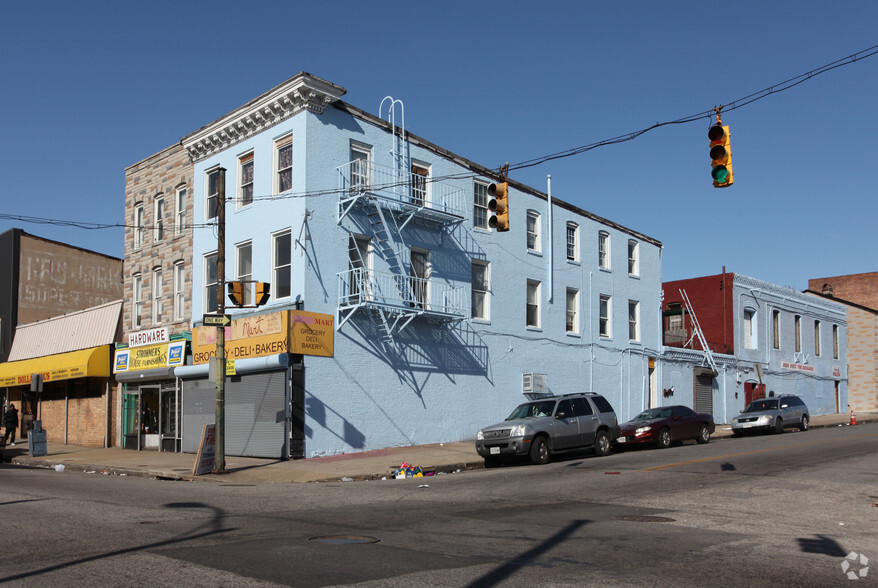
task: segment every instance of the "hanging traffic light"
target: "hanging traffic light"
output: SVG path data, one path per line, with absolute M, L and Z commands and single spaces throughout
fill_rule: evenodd
M 718 116 L 717 123 L 712 126 L 708 132 L 708 137 L 710 141 L 710 158 L 711 158 L 713 185 L 719 188 L 731 186 L 733 183 L 733 174 L 730 144 L 730 137 L 729 126 L 723 126 Z
M 260 282 L 256 282 L 255 286 L 254 303 L 257 306 L 261 306 L 267 303 L 267 302 L 270 297 L 270 283 Z
M 491 198 L 488 203 L 488 207 L 492 214 L 489 220 L 489 226 L 500 232 L 509 231 L 508 182 L 504 181 L 497 183 L 492 183 L 488 188 L 488 192 Z
M 238 307 L 243 307 L 246 301 L 244 299 L 244 286 L 243 282 L 237 281 L 235 282 L 227 282 L 227 292 L 229 298 L 233 304 Z

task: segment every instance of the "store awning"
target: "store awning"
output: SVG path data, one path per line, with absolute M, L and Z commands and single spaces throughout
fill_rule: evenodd
M 45 382 L 87 377 L 107 377 L 111 376 L 110 345 L 103 345 L 98 347 L 24 360 L 8 362 L 0 364 L 0 387 L 9 387 L 30 385 L 32 374 L 39 373 L 43 375 Z

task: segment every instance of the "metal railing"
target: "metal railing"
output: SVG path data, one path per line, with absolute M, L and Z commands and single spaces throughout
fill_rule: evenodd
M 432 280 L 399 275 L 391 273 L 358 268 L 339 273 L 339 290 L 338 303 L 340 308 L 348 308 L 356 306 L 377 306 L 427 314 L 446 315 L 461 318 L 468 312 L 466 287 L 455 287 Z

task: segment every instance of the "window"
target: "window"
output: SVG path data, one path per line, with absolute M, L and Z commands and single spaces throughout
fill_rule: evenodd
M 629 340 L 634 341 L 640 341 L 639 301 L 628 300 L 628 305 Z
M 252 304 L 253 300 L 252 292 L 253 284 L 249 281 L 252 281 L 252 242 L 248 242 L 237 244 L 235 248 L 236 264 L 236 281 L 243 281 L 243 300 L 244 304 Z
M 185 186 L 177 188 L 175 198 L 175 233 L 179 235 L 183 234 L 185 226 L 186 216 L 186 198 L 187 190 Z
M 162 267 L 153 268 L 152 277 L 152 321 L 154 325 L 161 324 L 163 316 L 163 308 L 162 291 L 163 287 L 162 280 Z
M 292 134 L 279 139 L 275 143 L 275 172 L 274 193 L 280 193 L 285 192 L 292 189 Z
M 273 287 L 276 293 L 275 296 L 277 299 L 291 297 L 291 253 L 292 243 L 290 230 L 287 230 L 273 235 L 273 259 L 272 263 L 273 271 Z
M 578 301 L 579 293 L 577 290 L 568 288 L 566 291 L 566 323 L 565 328 L 567 333 L 579 333 L 578 310 Z
M 800 353 L 802 349 L 801 330 L 801 316 L 797 315 L 794 318 L 795 344 L 795 351 Z
M 134 210 L 134 249 L 139 249 L 143 247 L 144 227 L 144 210 L 143 203 L 136 203 Z
M 360 302 L 360 293 L 368 294 L 369 288 L 370 248 L 371 239 L 361 236 L 350 235 L 349 240 L 349 285 L 348 292 L 351 303 L 356 303 Z
M 744 316 L 743 332 L 744 340 L 744 347 L 748 349 L 757 349 L 756 322 L 755 310 L 751 309 L 744 309 Z
M 218 308 L 217 294 L 219 285 L 218 282 L 217 253 L 212 253 L 204 256 L 204 297 L 203 306 L 206 313 L 216 312 Z
M 833 355 L 833 359 L 839 359 L 839 329 L 838 325 L 832 325 L 832 335 Z
M 367 189 L 370 185 L 370 171 L 371 149 L 367 147 L 351 144 L 351 181 L 352 189 L 361 191 Z
M 628 273 L 632 276 L 639 276 L 639 243 L 634 240 L 628 240 Z
M 489 229 L 488 221 L 489 217 L 488 210 L 488 185 L 474 181 L 473 190 L 474 195 L 473 206 L 473 226 L 476 228 Z
M 540 328 L 540 282 L 531 280 L 527 280 L 527 285 L 526 321 L 526 327 Z
M 472 263 L 472 288 L 471 315 L 473 319 L 489 320 L 488 292 L 489 290 L 489 265 L 484 262 L 474 260 Z
M 411 202 L 416 205 L 421 206 L 428 202 L 428 183 L 427 179 L 430 172 L 429 167 L 412 163 L 411 168 Z
M 578 226 L 574 223 L 567 223 L 566 232 L 566 259 L 570 261 L 579 261 L 579 256 L 578 254 L 579 246 L 578 242 L 579 238 Z
M 142 316 L 144 303 L 143 299 L 142 284 L 142 275 L 138 273 L 133 276 L 133 306 L 132 325 L 136 330 L 142 326 Z
M 598 244 L 599 268 L 604 269 L 610 269 L 610 235 L 603 231 L 598 234 L 599 239 Z
M 612 335 L 611 312 L 611 297 L 607 295 L 600 295 L 599 306 L 599 336 L 605 338 L 610 338 Z
M 410 281 L 413 298 L 411 305 L 416 308 L 427 308 L 429 301 L 429 252 L 421 250 L 417 250 L 413 248 L 410 253 Z
M 780 310 L 773 310 L 772 315 L 773 344 L 773 349 L 780 349 Z
M 154 203 L 154 224 L 155 222 L 154 231 L 154 241 L 158 242 L 163 240 L 164 236 L 165 201 L 163 193 L 156 196 Z
M 207 173 L 206 208 L 205 212 L 207 220 L 217 218 L 220 204 L 219 189 L 219 178 L 221 173 L 219 169 L 215 169 Z
M 174 321 L 180 321 L 184 319 L 185 291 L 185 269 L 184 262 L 181 260 L 174 263 L 173 284 L 173 317 Z
M 527 217 L 527 250 L 537 252 L 541 251 L 540 242 L 540 214 L 528 210 Z
M 821 356 L 821 325 L 819 320 L 815 320 L 814 325 L 814 351 L 816 356 Z
M 238 208 L 247 206 L 253 203 L 254 189 L 254 154 L 251 152 L 240 157 L 238 161 L 238 176 L 239 180 L 238 195 Z

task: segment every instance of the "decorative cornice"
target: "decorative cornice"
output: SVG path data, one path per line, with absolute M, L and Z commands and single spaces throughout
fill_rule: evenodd
M 192 161 L 196 162 L 257 134 L 301 112 L 308 111 L 320 115 L 327 105 L 339 100 L 346 92 L 345 88 L 311 75 L 305 72 L 301 72 L 292 78 L 219 119 L 182 139 L 181 143 L 188 153 Z

